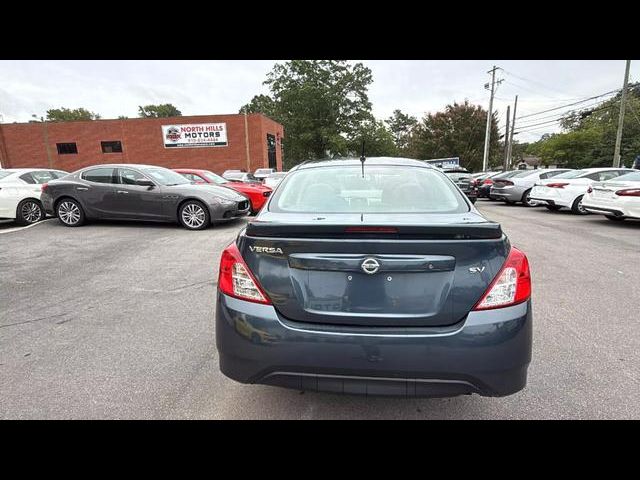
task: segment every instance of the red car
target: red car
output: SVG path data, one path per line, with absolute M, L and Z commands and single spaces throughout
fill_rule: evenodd
M 192 169 L 181 169 L 174 169 L 175 172 L 179 173 L 188 179 L 197 183 L 206 183 L 219 185 L 230 188 L 247 196 L 251 203 L 251 212 L 254 214 L 258 212 L 271 194 L 272 189 L 261 184 L 257 183 L 248 183 L 232 181 L 227 180 L 220 176 L 208 170 Z

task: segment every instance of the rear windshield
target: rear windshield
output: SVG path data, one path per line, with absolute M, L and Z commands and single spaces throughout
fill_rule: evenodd
M 269 210 L 276 212 L 307 213 L 461 213 L 469 211 L 468 205 L 461 194 L 444 174 L 438 171 L 421 167 L 391 166 L 365 166 L 365 174 L 363 179 L 360 165 L 303 169 L 289 174 L 276 191 L 269 205 Z
M 220 176 L 214 173 L 209 171 L 205 171 L 204 173 L 203 171 L 204 176 L 211 182 L 213 183 L 220 184 L 228 183 L 228 180 L 227 180 Z
M 616 182 L 623 181 L 640 181 L 640 171 L 636 172 L 633 172 L 622 175 L 617 177 L 613 179 L 612 180 Z
M 10 171 L 0 171 L 0 179 L 2 179 L 16 172 Z
M 510 177 L 511 178 L 520 178 L 528 176 L 539 172 L 535 170 L 525 170 L 520 172 L 519 172 Z
M 562 178 L 567 179 L 576 178 L 582 175 L 587 174 L 590 172 L 587 170 L 572 170 L 560 174 L 553 177 L 555 179 L 560 179 Z

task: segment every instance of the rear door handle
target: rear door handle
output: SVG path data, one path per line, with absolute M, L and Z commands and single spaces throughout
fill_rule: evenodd
M 119 190 L 115 193 L 120 194 L 126 194 L 130 193 L 127 191 Z
M 88 187 L 77 187 L 76 189 L 80 191 L 84 191 L 88 190 Z

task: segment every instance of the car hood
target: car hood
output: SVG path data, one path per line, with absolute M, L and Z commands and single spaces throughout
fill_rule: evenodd
M 163 188 L 171 189 L 186 195 L 192 194 L 197 195 L 205 193 L 222 198 L 223 199 L 234 201 L 241 201 L 247 199 L 243 195 L 229 188 L 210 184 L 186 184 L 182 185 L 168 186 Z

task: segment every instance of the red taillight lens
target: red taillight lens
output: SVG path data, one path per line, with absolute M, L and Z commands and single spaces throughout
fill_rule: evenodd
M 569 185 L 569 183 L 550 183 L 545 186 L 552 188 L 564 188 L 564 186 Z
M 45 192 L 48 188 L 48 183 L 45 183 L 41 185 L 41 192 Z
M 484 310 L 497 308 L 501 308 L 521 303 L 529 299 L 531 294 L 531 281 L 528 260 L 525 254 L 516 248 L 512 247 L 507 259 L 498 274 L 494 279 L 481 299 L 472 310 Z
M 483 181 L 483 184 L 488 185 L 489 185 L 493 184 L 493 180 L 492 180 L 488 178 Z
M 632 189 L 624 189 L 616 191 L 615 194 L 619 196 L 627 196 L 640 197 L 640 188 L 636 188 Z
M 218 288 L 227 295 L 244 300 L 265 304 L 272 304 L 266 295 L 244 261 L 235 243 L 231 243 L 222 253 L 219 271 Z
M 397 228 L 393 227 L 388 227 L 366 226 L 355 226 L 351 227 L 345 227 L 345 233 L 398 233 Z
M 515 184 L 511 181 L 505 180 L 496 180 L 498 181 L 494 182 L 495 184 L 504 185 L 513 185 Z

